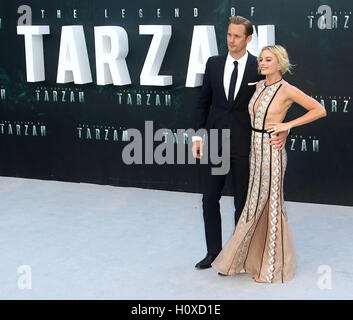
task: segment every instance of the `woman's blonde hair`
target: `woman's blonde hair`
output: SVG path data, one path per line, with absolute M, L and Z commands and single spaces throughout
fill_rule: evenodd
M 269 46 L 264 46 L 258 56 L 258 65 L 259 63 L 260 57 L 262 53 L 265 49 L 270 51 L 276 56 L 280 66 L 280 71 L 282 75 L 286 73 L 287 72 L 292 73 L 291 70 L 293 66 L 290 62 L 289 59 L 287 51 L 283 46 L 279 45 L 273 45 Z M 258 68 L 259 72 L 260 74 L 260 68 Z

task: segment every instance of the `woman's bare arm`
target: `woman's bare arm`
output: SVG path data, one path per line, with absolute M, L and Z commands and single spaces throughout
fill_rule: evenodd
M 309 111 L 302 116 L 295 119 L 291 121 L 283 123 L 271 123 L 267 124 L 266 130 L 269 132 L 279 132 L 286 131 L 294 127 L 300 126 L 304 124 L 312 122 L 327 115 L 325 108 L 318 102 L 297 88 L 291 85 L 287 86 L 285 94 L 292 103 L 294 102 L 300 105 Z

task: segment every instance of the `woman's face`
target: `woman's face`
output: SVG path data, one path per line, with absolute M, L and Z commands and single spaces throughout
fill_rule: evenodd
M 281 72 L 277 69 L 280 67 L 277 57 L 269 50 L 265 48 L 260 55 L 259 60 L 259 67 L 262 75 L 269 75 L 277 72 Z

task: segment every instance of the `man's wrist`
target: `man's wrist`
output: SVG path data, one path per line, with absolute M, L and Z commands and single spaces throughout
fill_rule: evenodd
M 198 136 L 193 136 L 192 138 L 192 142 L 198 141 L 202 141 L 202 137 Z

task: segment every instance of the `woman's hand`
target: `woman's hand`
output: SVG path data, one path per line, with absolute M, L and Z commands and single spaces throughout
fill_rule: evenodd
M 274 133 L 276 134 L 280 132 L 289 132 L 287 131 L 291 129 L 291 126 L 287 123 L 269 123 L 268 125 L 267 123 L 267 128 L 265 130 L 269 133 Z

